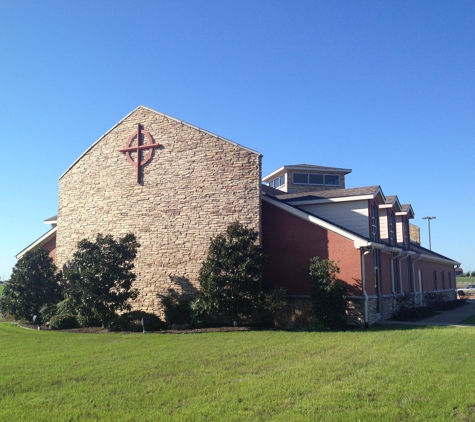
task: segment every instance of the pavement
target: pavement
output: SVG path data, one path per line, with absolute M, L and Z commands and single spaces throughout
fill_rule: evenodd
M 442 311 L 435 316 L 414 322 L 406 322 L 386 320 L 381 320 L 376 323 L 378 325 L 408 325 L 431 326 L 451 326 L 474 327 L 475 325 L 461 325 L 460 322 L 469 317 L 475 314 L 475 299 L 468 299 L 466 304 L 449 311 Z

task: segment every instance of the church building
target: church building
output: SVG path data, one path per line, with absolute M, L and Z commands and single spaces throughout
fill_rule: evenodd
M 198 275 L 211 239 L 235 221 L 257 230 L 268 258 L 263 276 L 268 288 L 283 287 L 296 306 L 309 307 L 310 283 L 304 273 L 314 255 L 336 261 L 341 269 L 340 277 L 348 286 L 350 310 L 349 322 L 370 325 L 380 318 L 389 318 L 394 311 L 396 297 L 405 292 L 412 293 L 417 304 L 425 304 L 427 292 L 437 292 L 449 299 L 456 298 L 454 268 L 458 262 L 421 247 L 417 237 L 417 228 L 408 221 L 415 216 L 410 204 L 400 204 L 398 196 L 386 196 L 380 186 L 347 189 L 345 178 L 352 170 L 305 164 L 283 166 L 262 179 L 260 153 L 214 134 L 143 106 L 139 106 L 100 138 L 71 165 L 59 179 L 58 215 L 44 222 L 52 225 L 50 231 L 18 254 L 17 258 L 38 245 L 48 250 L 60 269 L 70 261 L 79 239 L 95 237 L 98 232 L 119 237 L 132 232 L 141 244 L 135 263 L 136 283 L 141 295 L 132 303 L 134 308 L 156 313 L 161 313 L 158 293 L 165 293 L 171 288 L 181 292 L 199 290 Z

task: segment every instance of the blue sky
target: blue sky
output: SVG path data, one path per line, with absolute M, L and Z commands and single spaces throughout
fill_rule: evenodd
M 49 229 L 42 220 L 57 214 L 58 177 L 104 133 L 141 103 L 263 153 L 263 176 L 285 164 L 306 163 L 354 169 L 347 177 L 347 187 L 381 185 L 385 195 L 397 195 L 402 203 L 411 203 L 417 216 L 412 222 L 421 227 L 422 245 L 428 247 L 427 222 L 421 218 L 428 215 L 438 217 L 431 222 L 432 249 L 461 262 L 464 270 L 475 270 L 475 229 L 473 224 L 475 163 L 475 1 L 338 1 L 43 1 L 1 0 L 0 5 L 0 128 L 1 132 L 0 225 L 0 278 L 8 278 L 15 262 L 14 255 Z

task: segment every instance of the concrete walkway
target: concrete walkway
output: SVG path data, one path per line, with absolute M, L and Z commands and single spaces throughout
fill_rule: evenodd
M 460 325 L 459 323 L 465 319 L 475 314 L 475 299 L 468 299 L 466 304 L 449 311 L 443 311 L 432 317 L 415 322 L 406 322 L 386 320 L 381 320 L 376 323 L 379 325 L 399 325 L 440 326 L 454 326 L 473 327 L 474 325 Z

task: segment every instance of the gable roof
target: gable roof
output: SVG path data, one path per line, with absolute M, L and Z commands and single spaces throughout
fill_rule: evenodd
M 449 258 L 445 256 L 423 247 L 415 242 L 411 241 L 411 251 L 416 252 L 417 254 L 422 256 L 424 260 L 427 260 L 439 262 L 447 262 L 452 265 L 461 265 L 461 263 Z
M 36 240 L 17 254 L 15 257 L 16 259 L 20 259 L 25 253 L 39 246 L 41 246 L 45 244 L 56 236 L 57 226 L 53 227 L 47 232 L 42 236 Z
M 281 195 L 272 195 L 277 192 L 283 193 L 276 189 L 265 186 L 263 186 L 262 193 L 262 200 L 270 203 L 287 212 L 318 226 L 342 236 L 354 242 L 354 248 L 371 248 L 380 249 L 387 252 L 400 252 L 405 251 L 404 253 L 414 257 L 415 260 L 419 257 L 424 260 L 438 262 L 451 265 L 461 265 L 456 261 L 411 242 L 411 249 L 409 250 L 396 246 L 392 246 L 388 243 L 384 242 L 375 242 L 370 239 L 325 219 L 317 216 L 309 211 L 303 210 L 281 199 Z
M 279 199 L 288 203 L 297 204 L 321 202 L 336 202 L 375 198 L 379 193 L 385 202 L 385 198 L 380 187 L 381 186 L 374 186 L 354 188 L 323 190 L 294 193 L 288 193 L 263 185 L 262 187 L 263 191 Z
M 93 148 L 106 136 L 136 111 L 141 109 L 146 110 L 184 125 L 217 138 L 223 141 L 246 150 L 257 155 L 262 156 L 260 153 L 237 143 L 215 134 L 183 121 L 170 116 L 158 111 L 142 105 L 140 105 L 135 109 L 128 114 L 104 134 L 97 140 L 76 160 L 71 164 L 68 168 L 59 178 L 59 180 L 67 173 Z
M 346 238 L 354 242 L 354 247 L 357 248 L 373 247 L 377 249 L 383 249 L 386 245 L 371 240 L 354 232 L 336 224 L 296 207 L 268 194 L 263 190 L 263 194 L 262 199 L 267 202 L 272 204 L 285 211 L 309 222 Z

